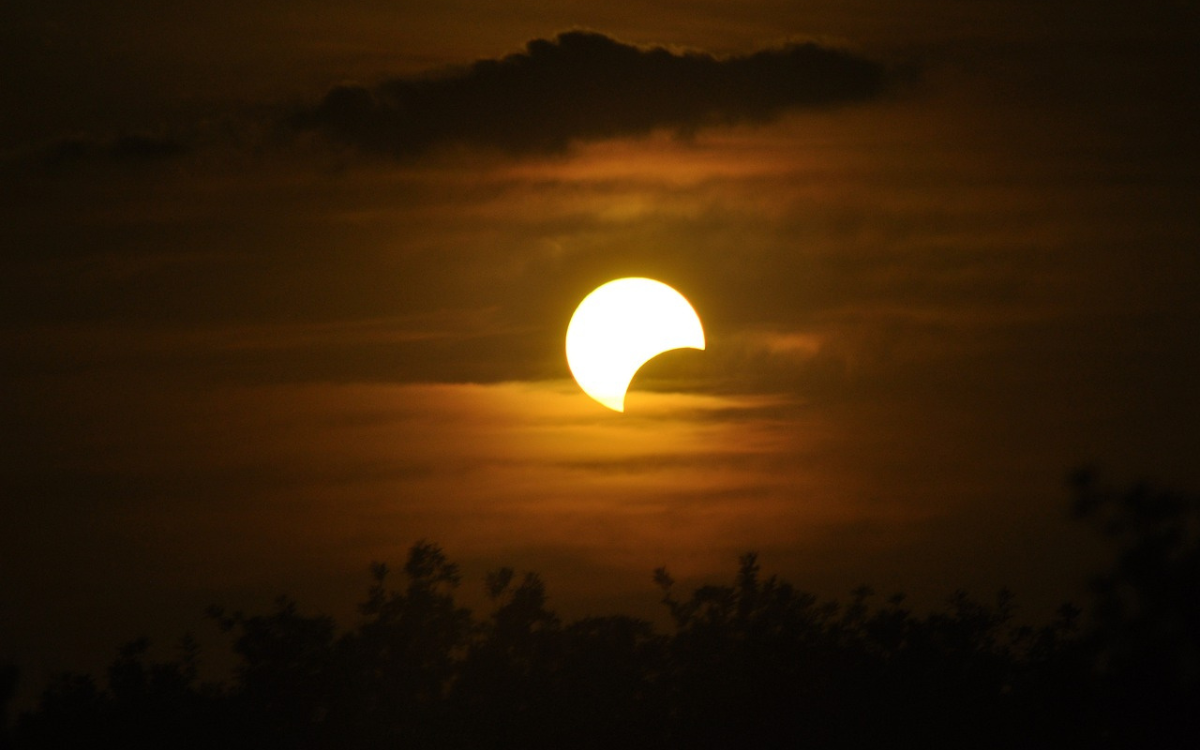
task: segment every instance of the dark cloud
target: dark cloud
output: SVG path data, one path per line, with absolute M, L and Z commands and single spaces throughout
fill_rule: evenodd
M 99 137 L 91 135 L 83 135 L 58 138 L 37 147 L 10 155 L 5 160 L 6 166 L 21 168 L 33 167 L 54 170 L 71 168 L 87 164 L 148 164 L 186 155 L 194 148 L 184 141 L 175 138 L 143 133 L 124 133 L 111 137 Z
M 442 144 L 461 144 L 494 148 L 515 153 L 560 151 L 573 141 L 643 134 L 662 127 L 684 132 L 712 124 L 767 120 L 790 108 L 818 106 L 872 98 L 882 91 L 885 73 L 879 64 L 843 51 L 806 43 L 759 51 L 749 55 L 720 58 L 698 52 L 676 53 L 660 47 L 643 48 L 625 44 L 598 33 L 577 31 L 528 42 L 525 51 L 497 60 L 481 60 L 464 69 L 438 75 L 392 79 L 372 88 L 348 84 L 332 89 L 316 107 L 295 115 L 291 124 L 302 130 L 316 131 L 371 152 L 412 155 Z

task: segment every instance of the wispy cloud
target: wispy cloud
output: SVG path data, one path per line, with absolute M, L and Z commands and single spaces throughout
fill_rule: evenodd
M 20 166 L 31 165 L 51 170 L 72 168 L 87 164 L 113 164 L 134 165 L 154 163 L 183 156 L 193 151 L 193 146 L 179 138 L 154 134 L 129 132 L 107 137 L 101 137 L 89 134 L 58 138 L 35 147 L 8 154 L 2 163 Z

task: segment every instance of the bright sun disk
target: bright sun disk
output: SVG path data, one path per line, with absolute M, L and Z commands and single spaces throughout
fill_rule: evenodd
M 666 351 L 681 348 L 705 349 L 705 338 L 699 317 L 686 298 L 666 284 L 648 278 L 622 278 L 607 283 L 594 290 L 579 304 L 569 324 L 566 336 L 566 354 L 569 366 L 580 387 L 591 397 L 608 408 L 623 412 L 626 392 L 635 374 L 649 360 Z

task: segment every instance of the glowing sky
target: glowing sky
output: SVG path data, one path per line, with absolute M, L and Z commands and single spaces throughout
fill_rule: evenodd
M 436 540 L 478 580 L 501 563 L 542 573 L 555 605 L 574 611 L 656 611 L 650 571 L 666 563 L 684 584 L 729 577 L 738 553 L 751 550 L 798 585 L 836 596 L 862 581 L 932 601 L 961 585 L 985 593 L 1008 583 L 1035 618 L 1079 588 L 1098 551 L 1068 519 L 1063 479 L 1071 468 L 1093 462 L 1117 480 L 1139 475 L 1196 487 L 1200 372 L 1200 183 L 1197 10 L 1194 2 L 608 2 L 277 2 L 207 3 L 30 3 L 0 11 L 0 244 L 0 425 L 0 655 L 20 662 L 33 682 L 65 667 L 104 663 L 120 641 L 154 627 L 166 638 L 201 629 L 205 604 L 262 607 L 278 592 L 348 614 L 372 560 L 398 561 L 416 539 Z M 708 350 L 668 353 L 638 374 L 623 417 L 589 400 L 569 378 L 562 341 L 573 308 L 591 288 L 619 275 L 655 277 L 682 291 L 703 318 Z

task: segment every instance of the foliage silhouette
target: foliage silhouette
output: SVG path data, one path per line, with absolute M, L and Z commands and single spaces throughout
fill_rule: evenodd
M 643 620 L 617 615 L 563 622 L 549 607 L 541 578 L 503 568 L 486 575 L 491 611 L 481 618 L 455 602 L 461 574 L 434 543 L 414 545 L 397 584 L 386 565 L 375 563 L 358 623 L 344 632 L 327 616 L 302 614 L 295 602 L 281 598 L 267 614 L 209 612 L 228 637 L 238 668 L 224 685 L 197 680 L 198 647 L 186 636 L 172 662 L 152 662 L 145 638 L 122 646 L 102 685 L 87 675 L 63 675 L 45 691 L 37 708 L 19 717 L 10 741 L 14 748 L 66 748 L 116 744 L 128 748 L 727 748 L 736 746 L 854 748 L 894 745 L 933 748 L 1194 747 L 1197 739 L 1198 567 L 1200 556 L 1200 499 L 1140 486 L 1122 493 L 1100 488 L 1086 472 L 1075 476 L 1076 512 L 1117 542 L 1115 567 L 1098 578 L 1089 618 L 1070 604 L 1042 628 L 1013 623 L 1013 594 L 1003 590 L 989 603 L 956 591 L 939 611 L 917 615 L 898 594 L 881 602 L 864 586 L 845 603 L 822 600 L 762 571 L 754 554 L 743 556 L 731 584 L 703 586 L 684 597 L 664 568 L 653 574 L 673 626 L 663 634 Z M 12 684 L 16 672 L 0 670 L 0 689 Z
M 1121 493 L 1099 486 L 1092 471 L 1078 471 L 1073 477 L 1076 515 L 1103 530 L 1117 545 L 1116 566 L 1094 580 L 1093 631 L 1089 634 L 1115 743 L 1160 747 L 1196 747 L 1200 734 L 1200 624 L 1200 496 L 1163 489 L 1142 482 Z

